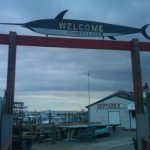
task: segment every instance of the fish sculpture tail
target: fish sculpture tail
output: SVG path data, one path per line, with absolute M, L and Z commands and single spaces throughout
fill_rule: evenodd
M 146 33 L 146 30 L 147 28 L 150 24 L 145 24 L 147 25 L 144 25 L 141 29 L 142 34 L 148 39 L 150 40 L 150 36 Z

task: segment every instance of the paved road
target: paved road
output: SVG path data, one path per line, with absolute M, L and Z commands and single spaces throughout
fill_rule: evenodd
M 51 142 L 49 142 L 38 144 L 33 144 L 32 150 L 50 150 L 48 149 L 55 150 L 134 150 L 132 142 L 132 137 L 135 137 L 135 131 L 117 131 L 116 133 L 112 133 L 111 136 L 107 137 L 99 138 L 95 140 L 87 141 L 71 141 L 73 142 L 65 141 L 57 141 L 57 143 L 52 145 Z

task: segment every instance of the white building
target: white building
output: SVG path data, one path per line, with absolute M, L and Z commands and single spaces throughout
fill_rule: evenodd
M 89 121 L 92 122 L 101 122 L 102 124 L 111 125 L 118 125 L 121 127 L 123 127 L 129 129 L 134 129 L 136 128 L 135 109 L 135 105 L 133 93 L 124 91 L 119 91 L 96 102 L 92 104 L 87 106 L 89 113 Z

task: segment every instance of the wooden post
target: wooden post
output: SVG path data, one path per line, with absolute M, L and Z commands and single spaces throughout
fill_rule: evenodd
M 6 133 L 9 140 L 9 150 L 13 149 L 12 148 L 12 134 L 13 120 L 12 122 L 13 116 L 13 109 L 14 99 L 15 83 L 15 76 L 16 60 L 16 33 L 14 32 L 10 32 L 9 35 L 9 46 L 8 57 L 8 61 L 7 78 L 7 82 L 5 95 L 6 99 L 6 115 L 7 113 L 10 117 L 10 121 L 11 123 L 9 124 L 9 128 L 10 128 L 8 132 Z
M 137 39 L 133 39 L 135 40 L 132 40 L 132 51 L 131 49 L 132 66 L 133 82 L 134 92 L 135 102 L 136 120 L 137 136 L 138 150 L 141 150 L 142 148 L 141 144 L 142 146 L 141 139 L 147 137 L 148 137 L 149 130 L 148 129 L 148 117 L 144 114 L 144 110 L 142 102 L 143 98 L 142 79 L 141 70 L 140 60 L 139 45 L 139 44 Z
M 140 56 L 139 49 L 138 40 L 136 39 L 135 38 L 132 42 L 131 59 L 132 57 L 132 68 L 133 80 L 133 84 L 134 92 L 135 102 L 136 114 L 139 114 L 143 113 L 143 109 L 142 102 L 143 97 L 142 82 L 141 67 L 140 60 Z
M 15 83 L 15 76 L 16 60 L 16 33 L 14 32 L 10 32 L 9 37 L 10 37 L 9 41 L 9 45 L 8 60 L 8 64 L 7 79 L 6 93 L 5 97 L 6 95 L 6 113 L 11 114 L 13 114 L 13 107 L 14 99 Z
M 149 130 L 150 128 L 150 92 L 146 92 L 146 101 L 148 113 L 148 118 Z M 150 142 L 148 145 L 148 146 L 150 150 Z M 150 137 L 150 129 L 149 131 L 149 139 Z

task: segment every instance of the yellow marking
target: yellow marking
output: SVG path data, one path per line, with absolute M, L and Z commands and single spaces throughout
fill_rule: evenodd
M 88 31 L 90 31 L 90 25 L 88 24 L 85 25 L 85 30 Z
M 103 25 L 99 25 L 99 32 L 101 32 L 102 34 L 103 30 Z
M 91 31 L 94 32 L 98 32 L 98 25 L 92 25 L 91 27 Z
M 72 23 L 67 23 L 67 30 L 72 30 Z
M 85 26 L 83 24 L 79 24 L 79 30 L 82 31 L 85 29 L 83 27 Z
M 75 31 L 79 30 L 78 29 L 75 23 L 73 25 L 73 30 Z
M 66 28 L 66 23 L 60 22 L 59 23 L 59 28 L 65 30 Z
M 59 22 L 59 28 L 63 30 L 67 30 L 78 31 L 85 31 L 90 32 L 88 31 L 92 32 L 103 33 L 103 25 L 100 25 L 96 24 L 98 25 L 90 24 L 77 24 L 69 22 L 67 23 L 63 22 Z

